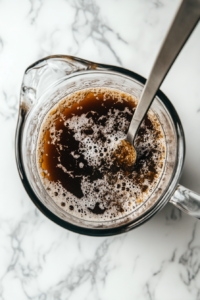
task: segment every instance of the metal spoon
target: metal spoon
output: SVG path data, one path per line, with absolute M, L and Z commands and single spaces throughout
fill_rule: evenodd
M 190 35 L 197 23 L 200 18 L 200 0 L 183 0 L 180 5 L 173 21 L 165 38 L 155 62 L 152 69 L 149 77 L 145 85 L 135 112 L 130 124 L 128 132 L 125 140 L 129 142 L 132 145 L 134 145 L 134 140 L 141 124 L 156 94 L 160 86 L 176 58 Z M 135 161 L 137 156 L 135 149 L 132 150 L 135 152 Z

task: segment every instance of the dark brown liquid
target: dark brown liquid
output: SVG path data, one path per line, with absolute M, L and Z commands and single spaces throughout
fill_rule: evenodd
M 131 101 L 120 100 L 107 95 L 106 100 L 104 94 L 95 95 L 90 91 L 81 102 L 75 103 L 69 108 L 65 108 L 60 115 L 55 120 L 53 124 L 56 130 L 54 134 L 48 129 L 44 136 L 44 151 L 41 160 L 42 169 L 47 171 L 42 174 L 52 182 L 58 182 L 68 191 L 80 200 L 84 196 L 81 186 L 81 181 L 84 176 L 91 182 L 104 178 L 105 173 L 110 186 L 114 185 L 117 180 L 117 174 L 122 173 L 127 177 L 132 180 L 133 186 L 139 187 L 144 193 L 150 185 L 158 175 L 158 169 L 156 166 L 161 162 L 162 153 L 157 146 L 159 139 L 162 135 L 161 131 L 152 124 L 152 121 L 146 116 L 142 126 L 139 130 L 135 145 L 137 152 L 137 163 L 133 166 L 126 166 L 126 164 L 120 164 L 114 154 L 112 157 L 112 164 L 108 163 L 106 154 L 108 150 L 107 146 L 101 150 L 105 153 L 99 153 L 97 148 L 95 150 L 101 158 L 100 166 L 93 166 L 89 165 L 80 147 L 80 141 L 76 140 L 74 136 L 74 132 L 65 122 L 76 116 L 86 115 L 86 118 L 91 119 L 95 124 L 101 128 L 105 125 L 109 118 L 108 112 L 114 115 L 116 110 L 119 112 L 115 118 L 108 134 L 103 133 L 100 128 L 94 135 L 93 127 L 88 124 L 84 125 L 81 132 L 84 138 L 93 136 L 94 143 L 99 141 L 104 145 L 108 145 L 110 134 L 116 133 L 120 130 L 126 134 L 133 114 L 135 109 L 135 103 Z M 105 205 L 105 199 L 97 199 L 95 206 L 86 209 L 95 214 L 102 214 L 112 205 L 118 205 L 118 209 L 123 211 L 123 208 L 119 205 L 120 195 L 121 192 L 116 192 Z M 124 185 L 117 187 L 123 192 L 130 192 L 128 187 Z M 151 135 L 151 143 L 144 147 L 144 144 L 149 134 Z M 70 210 L 74 210 L 74 205 L 68 204 L 66 198 L 66 203 L 62 201 L 61 206 L 69 205 Z M 128 121 L 119 128 L 120 121 L 123 117 Z M 53 144 L 54 135 L 58 138 Z M 137 198 L 137 192 L 134 192 L 133 197 Z M 103 208 L 99 207 L 100 203 L 103 203 Z

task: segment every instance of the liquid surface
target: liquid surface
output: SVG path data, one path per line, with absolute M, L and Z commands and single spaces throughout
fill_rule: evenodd
M 128 94 L 115 90 L 100 88 L 80 91 L 69 96 L 52 109 L 46 117 L 42 125 L 38 143 L 38 169 L 45 188 L 56 204 L 66 211 L 78 217 L 90 220 L 108 220 L 118 218 L 128 214 L 136 209 L 150 196 L 158 182 L 164 166 L 165 154 L 165 143 L 161 127 L 155 115 L 150 111 L 141 126 L 135 141 L 135 148 L 137 152 L 137 162 L 133 165 L 123 157 L 119 145 L 126 135 L 130 122 L 138 101 Z

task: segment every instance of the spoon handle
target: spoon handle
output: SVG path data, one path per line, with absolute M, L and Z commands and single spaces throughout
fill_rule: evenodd
M 140 126 L 160 86 L 176 58 L 190 35 L 197 23 L 200 18 L 200 0 L 183 0 L 180 5 L 173 21 L 170 27 L 162 45 L 152 69 L 149 77 L 145 85 L 142 93 L 137 107 L 133 117 L 127 134 L 127 140 L 132 144 L 133 144 L 135 137 Z

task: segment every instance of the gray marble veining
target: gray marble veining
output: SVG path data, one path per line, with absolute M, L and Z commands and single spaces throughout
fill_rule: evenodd
M 28 65 L 42 57 L 52 54 L 68 54 L 99 62 L 120 65 L 147 77 L 166 31 L 180 1 L 168 0 L 114 0 L 106 1 L 94 0 L 56 1 L 34 0 L 0 1 L 0 134 L 1 138 L 0 157 L 1 162 L 0 177 L 0 295 L 0 300 L 16 299 L 53 300 L 70 299 L 105 300 L 110 299 L 179 300 L 200 299 L 200 224 L 198 220 L 184 214 L 170 204 L 152 219 L 140 227 L 126 234 L 120 236 L 101 238 L 82 236 L 62 229 L 44 217 L 35 207 L 26 194 L 17 173 L 14 154 L 14 138 L 18 107 L 18 99 L 23 72 Z M 186 135 L 187 154 L 181 183 L 197 192 L 200 192 L 200 174 L 199 161 L 200 137 L 198 133 L 200 124 L 199 114 L 200 102 L 200 92 L 199 88 L 200 72 L 199 54 L 200 50 L 200 23 L 190 38 L 162 86 L 163 90 L 171 100 L 180 115 Z

